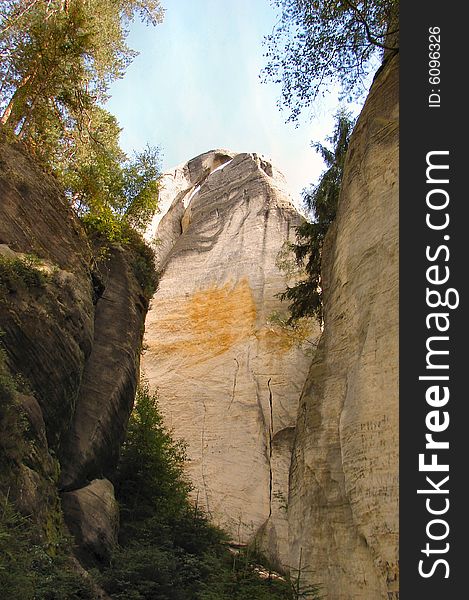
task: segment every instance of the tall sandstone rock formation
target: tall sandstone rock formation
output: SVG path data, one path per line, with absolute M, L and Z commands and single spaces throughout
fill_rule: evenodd
M 88 238 L 55 179 L 46 173 L 19 147 L 0 141 L 0 349 L 4 349 L 5 372 L 15 381 L 20 376 L 27 384 L 17 400 L 24 411 L 28 435 L 25 444 L 19 432 L 8 432 L 8 448 L 1 439 L 0 489 L 22 513 L 30 515 L 39 526 L 45 542 L 53 546 L 62 533 L 63 519 L 76 535 L 80 553 L 106 560 L 116 537 L 118 516 L 111 483 L 107 479 L 114 470 L 132 406 L 138 378 L 141 344 L 148 299 L 134 271 L 135 257 L 131 248 L 111 247 L 106 258 L 96 263 Z M 62 492 L 60 506 L 58 490 Z
M 149 237 L 155 240 L 161 279 L 147 316 L 143 368 L 152 388 L 158 388 L 160 401 L 169 426 L 188 443 L 189 475 L 194 485 L 194 495 L 214 521 L 227 529 L 235 542 L 246 543 L 256 536 L 274 560 L 286 565 L 288 550 L 286 508 L 289 469 L 298 401 L 311 359 L 281 329 L 269 324 L 269 316 L 283 307 L 276 295 L 285 289 L 285 278 L 276 265 L 277 255 L 284 242 L 294 236 L 294 227 L 301 220 L 284 190 L 284 179 L 270 164 L 254 154 L 235 154 L 224 151 L 211 151 L 164 175 L 161 203 L 162 209 L 149 231 Z
M 301 554 L 305 577 L 323 585 L 323 595 L 330 600 L 372 600 L 398 598 L 398 280 L 398 56 L 383 66 L 375 80 L 351 140 L 336 221 L 328 235 L 323 257 L 323 276 L 325 307 L 325 329 L 300 401 L 290 480 L 288 511 L 291 550 L 290 565 L 298 565 Z

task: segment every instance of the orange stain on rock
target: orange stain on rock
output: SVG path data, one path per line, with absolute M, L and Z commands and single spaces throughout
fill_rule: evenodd
M 229 282 L 222 286 L 211 286 L 184 298 L 175 298 L 172 303 L 176 308 L 167 312 L 162 304 L 158 308 L 158 302 L 154 304 L 155 313 L 161 315 L 154 323 L 155 330 L 161 332 L 151 349 L 160 353 L 176 352 L 191 356 L 197 355 L 207 358 L 222 354 L 234 345 L 254 334 L 256 327 L 256 306 L 248 278 L 244 278 L 234 284 Z

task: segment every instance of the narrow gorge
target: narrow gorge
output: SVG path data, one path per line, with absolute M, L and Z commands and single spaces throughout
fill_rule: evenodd
M 279 569 L 309 567 L 311 580 L 321 585 L 327 597 L 336 600 L 398 598 L 398 349 L 398 58 L 393 58 L 379 72 L 351 140 L 336 220 L 327 236 L 323 259 L 323 273 L 325 325 L 318 349 L 311 354 L 310 347 L 322 334 L 316 323 L 301 344 L 290 341 L 284 329 L 269 322 L 269 317 L 284 308 L 277 295 L 286 288 L 285 274 L 277 267 L 277 255 L 301 219 L 286 195 L 281 176 L 272 165 L 254 154 L 236 154 L 220 150 L 201 155 L 163 176 L 164 207 L 146 234 L 156 244 L 161 280 L 146 320 L 144 372 L 152 387 L 158 390 L 165 416 L 176 435 L 188 441 L 189 472 L 197 502 L 240 543 L 256 542 Z
M 2 349 L 0 371 L 2 453 L 1 490 L 20 512 L 38 524 L 38 543 L 56 547 L 66 525 L 74 540 L 79 571 L 109 563 L 119 536 L 119 511 L 112 483 L 141 372 L 158 399 L 167 427 L 188 445 L 186 471 L 192 484 L 191 499 L 217 525 L 227 532 L 231 549 L 254 545 L 279 573 L 300 573 L 305 584 L 319 584 L 323 597 L 332 600 L 398 600 L 398 55 L 393 55 L 379 69 L 350 141 L 336 219 L 327 234 L 322 261 L 324 328 L 314 321 L 295 336 L 279 321 L 287 306 L 278 298 L 287 285 L 287 275 L 279 265 L 279 254 L 303 219 L 290 200 L 283 176 L 270 161 L 254 153 L 217 149 L 206 152 L 162 175 L 158 210 L 144 236 L 153 249 L 158 284 L 155 292 L 142 277 L 142 265 L 153 259 L 142 244 L 112 244 L 100 253 L 87 235 L 53 176 L 44 173 L 20 146 L 0 140 L 0 324 Z M 21 424 L 12 415 L 13 405 L 21 406 Z M 111 598 L 96 585 L 96 597 Z

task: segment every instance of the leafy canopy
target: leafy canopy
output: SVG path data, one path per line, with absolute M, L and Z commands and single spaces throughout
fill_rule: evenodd
M 91 214 L 92 219 L 107 223 L 110 229 L 118 229 L 118 221 L 125 221 L 141 230 L 156 206 L 159 161 L 157 148 L 148 148 L 129 161 L 119 146 L 120 129 L 115 118 L 103 108 L 111 81 L 123 76 L 135 53 L 126 44 L 129 24 L 135 16 L 152 25 L 162 21 L 163 11 L 158 0 L 9 0 L 0 4 L 0 51 L 2 58 L 0 69 L 0 123 L 10 136 L 23 141 L 41 162 L 55 173 L 66 189 L 72 203 L 80 214 Z
M 398 0 L 273 0 L 273 4 L 280 10 L 279 20 L 272 33 L 265 40 L 268 63 L 263 72 L 264 80 L 271 80 L 282 85 L 282 105 L 290 111 L 289 120 L 296 121 L 302 109 L 310 106 L 319 94 L 323 94 L 331 83 L 340 83 L 344 96 L 354 92 L 360 95 L 360 86 L 364 90 L 362 83 L 373 67 L 374 62 L 386 49 L 393 52 L 398 50 L 397 36 L 398 32 Z

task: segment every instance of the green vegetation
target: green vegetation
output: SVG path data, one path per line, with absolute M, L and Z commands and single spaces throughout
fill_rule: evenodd
M 264 77 L 282 85 L 282 103 L 290 112 L 290 120 L 296 120 L 303 109 L 312 105 L 318 94 L 323 94 L 334 83 L 340 83 L 344 96 L 352 93 L 360 94 L 366 90 L 361 83 L 376 66 L 377 58 L 381 57 L 384 51 L 398 52 L 398 0 L 374 0 L 367 2 L 347 0 L 318 0 L 307 2 L 303 0 L 274 0 L 274 4 L 281 10 L 279 20 L 271 35 L 266 38 L 268 64 L 264 71 Z
M 265 579 L 261 578 L 256 570 L 263 559 L 251 549 L 230 552 L 225 534 L 210 524 L 205 514 L 189 501 L 190 486 L 183 473 L 185 450 L 183 443 L 174 441 L 164 425 L 158 406 L 156 395 L 151 394 L 147 385 L 143 383 L 138 392 L 115 480 L 116 494 L 121 506 L 120 546 L 115 552 L 110 566 L 102 573 L 100 583 L 114 600 L 245 600 L 290 599 L 301 597 L 313 599 L 317 596 L 294 596 L 295 583 L 283 578 L 276 578 L 267 570 Z
M 55 174 L 65 189 L 72 205 L 88 226 L 101 231 L 111 241 L 123 241 L 122 228 L 128 224 L 140 231 L 156 209 L 159 169 L 158 149 L 149 147 L 129 160 L 119 146 L 120 129 L 114 116 L 103 108 L 111 81 L 121 77 L 135 54 L 126 44 L 129 23 L 137 16 L 146 23 L 155 25 L 162 20 L 163 13 L 158 0 L 10 0 L 0 3 L 0 50 L 2 57 L 0 68 L 0 126 L 11 139 L 20 140 L 43 166 Z
M 71 553 L 71 543 L 63 534 L 60 544 L 51 543 L 41 528 L 30 519 L 20 515 L 14 508 L 8 496 L 19 465 L 27 455 L 30 448 L 26 421 L 17 401 L 17 393 L 23 387 L 23 383 L 9 373 L 4 350 L 0 348 L 0 588 L 3 597 L 12 600 L 94 600 L 90 585 L 77 572 L 70 559 Z
M 11 468 L 20 460 L 24 453 L 25 440 L 23 436 L 24 432 L 24 428 L 20 412 L 16 403 L 17 383 L 14 377 L 10 374 L 6 361 L 6 354 L 3 348 L 0 346 L 0 489 L 8 485 Z
M 320 152 L 328 168 L 322 175 L 317 185 L 313 187 L 304 194 L 304 200 L 305 206 L 311 216 L 311 221 L 306 221 L 296 229 L 296 242 L 290 245 L 289 249 L 293 254 L 297 265 L 304 270 L 304 277 L 280 295 L 280 299 L 289 301 L 290 316 L 287 321 L 288 325 L 295 325 L 304 317 L 316 317 L 321 324 L 323 319 L 323 310 L 321 280 L 321 264 L 323 243 L 330 225 L 335 219 L 346 154 L 354 123 L 347 112 L 341 111 L 336 115 L 336 124 L 333 134 L 327 139 L 332 145 L 332 150 L 319 143 L 313 145 Z
M 8 290 L 15 290 L 20 287 L 33 288 L 39 288 L 44 286 L 46 281 L 46 274 L 40 268 L 40 263 L 38 258 L 32 255 L 28 255 L 21 257 L 13 257 L 5 256 L 0 254 L 0 288 L 2 286 Z
M 122 158 L 117 162 L 111 162 L 92 155 L 83 161 L 77 169 L 65 167 L 61 174 L 73 206 L 81 217 L 86 230 L 93 234 L 97 233 L 109 242 L 128 243 L 130 228 L 142 233 L 156 210 L 158 198 L 158 179 L 160 174 L 158 149 L 147 147 L 143 152 L 135 154 L 132 160 Z
M 95 596 L 89 583 L 76 571 L 70 559 L 70 544 L 65 538 L 63 544 L 51 555 L 44 546 L 36 542 L 37 532 L 30 520 L 18 514 L 6 497 L 0 495 L 0 589 L 4 598 L 11 600 L 93 600 Z

